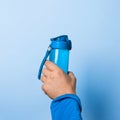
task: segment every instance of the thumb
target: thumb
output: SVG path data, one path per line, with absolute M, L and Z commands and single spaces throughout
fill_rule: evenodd
M 76 92 L 76 79 L 75 75 L 71 72 L 69 72 L 68 75 L 71 81 L 71 84 L 74 91 Z
M 72 81 L 76 81 L 76 78 L 74 74 L 72 74 L 74 73 L 70 71 L 68 74 L 68 75 L 71 79 Z

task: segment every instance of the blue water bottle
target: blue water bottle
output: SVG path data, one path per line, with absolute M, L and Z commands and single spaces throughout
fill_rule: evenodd
M 72 41 L 68 40 L 68 36 L 66 35 L 61 35 L 63 36 L 59 36 L 55 38 L 53 38 L 51 39 L 51 43 L 48 48 L 45 56 L 40 66 L 39 72 L 38 75 L 38 79 L 40 79 L 41 75 L 42 69 L 46 60 L 48 57 L 49 55 L 49 60 L 55 64 L 60 68 L 67 74 L 68 72 L 69 56 L 69 50 L 71 50 L 72 46 L 71 42 Z

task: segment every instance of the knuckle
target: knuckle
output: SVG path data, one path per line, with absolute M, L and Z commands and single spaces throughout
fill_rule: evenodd
M 45 82 L 45 77 L 43 76 L 41 76 L 40 80 L 43 82 Z
M 46 85 L 44 83 L 42 86 L 42 90 L 45 91 L 46 91 Z
M 45 64 L 46 66 L 49 65 L 49 61 L 46 61 Z
M 46 69 L 45 68 L 42 70 L 42 74 L 45 74 L 46 73 Z
M 42 90 L 43 90 L 45 94 L 47 94 L 46 90 L 45 85 L 42 85 Z
M 48 88 L 47 84 L 43 84 L 42 86 L 42 90 L 45 92 L 47 92 Z

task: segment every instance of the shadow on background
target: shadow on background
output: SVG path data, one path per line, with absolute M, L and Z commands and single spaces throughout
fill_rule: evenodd
M 88 59 L 82 67 L 81 69 L 85 68 L 84 69 L 84 72 L 81 74 L 85 74 L 81 77 L 82 76 L 79 76 L 80 82 L 78 82 L 78 86 L 79 86 L 78 90 L 78 94 L 80 97 L 82 104 L 83 111 L 82 113 L 83 119 L 88 120 L 111 120 L 116 119 L 114 120 L 119 120 L 120 117 L 118 112 L 119 102 L 115 100 L 119 99 L 119 90 L 120 92 L 119 85 L 119 65 L 118 67 L 119 62 L 118 59 L 112 59 L 112 57 L 108 56 L 103 59 L 100 59 L 100 56 L 95 56 L 91 59 Z M 83 70 L 78 70 L 81 71 Z M 115 58 L 114 56 L 113 58 Z M 81 85 L 81 89 L 80 87 Z M 118 107 L 115 107 L 116 106 Z

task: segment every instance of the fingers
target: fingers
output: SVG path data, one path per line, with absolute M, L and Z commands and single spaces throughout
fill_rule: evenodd
M 42 82 L 46 82 L 47 80 L 51 74 L 51 73 L 48 69 L 44 68 L 42 71 L 42 75 L 41 80 Z
M 42 71 L 42 74 L 47 77 L 50 76 L 51 72 L 47 69 L 45 67 Z
M 50 70 L 50 71 L 54 71 L 55 70 L 60 68 L 58 67 L 53 63 L 49 61 L 46 61 L 45 64 L 46 68 Z
M 44 76 L 43 75 L 40 79 L 43 83 L 48 79 Z
M 55 64 L 49 61 L 46 61 L 45 63 L 45 67 L 42 71 L 42 78 L 41 76 L 40 80 L 45 83 L 50 77 L 51 79 L 52 74 L 52 70 L 53 71 L 57 69 L 59 69 Z
M 42 77 L 39 79 L 43 82 L 45 82 L 50 75 L 51 75 L 51 71 L 49 69 L 45 68 L 42 70 Z

